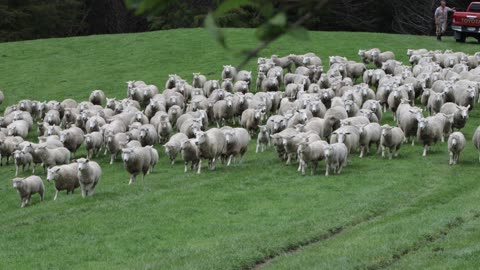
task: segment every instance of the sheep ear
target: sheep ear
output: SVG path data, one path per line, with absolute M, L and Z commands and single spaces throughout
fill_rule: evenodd
M 84 160 L 86 161 L 87 164 L 89 161 L 89 159 Z
M 61 169 L 60 168 L 61 167 L 56 168 L 55 172 L 57 172 Z

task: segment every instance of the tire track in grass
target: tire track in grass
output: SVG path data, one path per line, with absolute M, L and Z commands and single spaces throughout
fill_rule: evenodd
M 328 240 L 348 231 L 358 226 L 371 221 L 378 217 L 382 216 L 386 213 L 388 209 L 383 209 L 376 212 L 366 216 L 356 221 L 351 222 L 344 225 L 328 229 L 328 232 L 324 234 L 293 244 L 284 249 L 280 250 L 280 252 L 269 255 L 260 259 L 255 262 L 253 266 L 247 266 L 242 269 L 249 269 L 254 270 L 261 269 L 267 265 L 276 258 L 281 256 L 294 254 L 301 251 L 303 248 Z
M 449 202 L 460 196 L 464 195 L 464 191 L 472 188 L 466 185 L 455 190 L 433 190 L 431 193 L 420 195 L 403 207 L 399 209 L 395 209 L 395 207 L 387 207 L 365 217 L 334 228 L 328 229 L 328 233 L 299 242 L 293 244 L 284 248 L 279 251 L 259 259 L 251 266 L 246 266 L 242 268 L 251 270 L 262 269 L 276 259 L 282 256 L 295 254 L 305 248 L 333 238 L 343 233 L 346 233 L 364 224 L 374 221 L 374 219 L 389 215 L 390 214 L 395 215 L 403 212 L 416 205 L 424 203 L 428 201 L 434 200 L 439 197 L 443 198 L 447 197 Z M 399 253 L 393 254 L 391 259 L 377 264 L 365 267 L 373 270 L 385 268 L 394 263 L 413 251 L 415 251 L 447 234 L 452 230 L 462 225 L 463 223 L 468 222 L 480 217 L 480 212 L 474 214 L 472 218 L 466 219 L 458 217 L 453 221 L 449 223 L 441 230 L 433 235 L 428 235 L 408 248 Z M 443 201 L 440 203 L 444 204 L 447 202 Z
M 475 212 L 472 216 L 468 217 L 458 217 L 454 218 L 451 222 L 447 223 L 444 227 L 432 234 L 428 234 L 418 241 L 414 242 L 410 247 L 408 247 L 397 253 L 392 254 L 391 258 L 372 265 L 366 266 L 366 269 L 371 270 L 385 269 L 391 266 L 402 259 L 402 258 L 411 254 L 430 244 L 435 242 L 441 238 L 447 235 L 452 231 L 459 228 L 464 224 L 475 220 L 480 217 L 480 212 Z

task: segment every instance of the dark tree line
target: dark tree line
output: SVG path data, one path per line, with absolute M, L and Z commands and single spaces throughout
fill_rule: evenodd
M 134 11 L 121 0 L 0 0 L 0 41 L 9 41 L 41 38 L 113 33 L 135 32 L 166 29 L 196 27 L 202 26 L 207 13 L 218 6 L 220 0 L 194 0 L 170 1 L 168 5 L 160 10 L 153 10 L 142 15 L 135 15 Z M 313 30 L 323 30 L 381 32 L 430 35 L 434 33 L 433 14 L 434 10 L 439 4 L 439 0 L 335 0 L 331 0 L 324 7 L 305 23 L 306 28 Z M 265 19 L 260 11 L 252 7 L 244 6 L 233 10 L 216 19 L 219 26 L 226 27 L 256 27 L 262 24 Z M 465 9 L 471 1 L 450 0 L 447 5 L 457 7 L 457 9 Z M 307 11 L 300 8 L 289 12 L 288 19 L 294 21 Z M 275 0 L 275 6 L 288 5 L 292 0 Z

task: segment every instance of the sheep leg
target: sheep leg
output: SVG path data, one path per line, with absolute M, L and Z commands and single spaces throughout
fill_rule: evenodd
M 32 169 L 32 174 L 35 174 L 35 172 L 37 164 L 35 162 Z
M 18 176 L 18 172 L 19 166 L 16 164 L 15 163 L 16 171 L 15 176 Z
M 326 166 L 326 171 L 325 176 L 329 176 L 329 171 L 330 167 L 327 161 Z
M 428 146 L 426 145 L 424 146 L 423 155 L 421 155 L 425 157 L 427 154 L 427 150 Z
M 363 158 L 364 153 L 365 149 L 365 146 L 361 146 L 361 151 L 359 157 L 359 158 Z
M 414 146 L 415 140 L 414 138 L 411 138 L 412 142 L 412 146 Z
M 397 146 L 396 148 L 395 155 L 393 156 L 398 157 L 398 153 L 399 153 L 400 146 Z
M 202 173 L 201 172 L 202 160 L 199 160 L 198 165 L 197 175 L 198 174 Z
M 257 141 L 256 149 L 256 153 L 259 153 L 259 150 L 260 146 L 258 142 Z M 263 151 L 263 146 L 262 148 L 262 153 Z
M 135 183 L 136 177 L 136 175 L 132 174 L 131 174 L 129 182 L 128 186 L 129 185 L 131 185 L 134 181 Z
M 234 154 L 230 155 L 227 163 L 227 166 L 230 166 L 233 155 Z
M 185 174 L 187 172 L 188 164 L 188 162 L 184 162 L 185 165 L 184 170 Z M 193 164 L 192 163 L 192 165 L 193 165 Z
M 53 201 L 54 199 L 54 202 L 57 198 L 59 191 L 60 190 L 55 189 L 55 193 Z M 68 190 L 67 193 L 68 195 Z
M 394 149 L 393 148 L 389 148 L 389 160 L 393 159 L 392 158 L 393 153 Z
M 382 159 L 385 159 L 385 146 L 382 145 L 381 148 L 382 155 Z
M 114 162 L 115 156 L 115 155 L 116 154 L 111 154 L 110 163 L 111 166 Z
M 304 177 L 305 175 L 305 171 L 306 165 L 304 161 L 302 160 L 300 160 L 299 165 L 299 172 L 301 168 L 301 172 Z
M 291 164 L 291 155 L 289 152 L 287 155 L 287 159 L 286 164 L 289 165 Z
M 80 184 L 82 196 L 82 198 L 85 198 L 87 194 L 86 191 L 86 187 L 82 184 Z
M 312 162 L 311 175 L 314 176 L 316 172 L 318 165 L 318 160 L 315 160 L 313 161 Z

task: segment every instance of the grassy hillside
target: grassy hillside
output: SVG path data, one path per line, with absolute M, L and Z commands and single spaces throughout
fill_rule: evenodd
M 0 269 L 176 269 L 245 269 L 252 268 L 291 269 L 333 269 L 384 268 L 413 269 L 436 268 L 477 269 L 480 252 L 478 241 L 480 235 L 478 202 L 480 191 L 478 153 L 469 142 L 458 166 L 449 167 L 446 143 L 437 145 L 427 157 L 423 159 L 421 146 L 403 145 L 398 160 L 384 161 L 378 156 L 369 156 L 363 159 L 353 156 L 341 176 L 325 177 L 323 161 L 317 175 L 300 177 L 295 166 L 287 166 L 281 163 L 272 149 L 255 155 L 253 141 L 243 163 L 227 167 L 220 165 L 215 172 L 205 171 L 199 176 L 190 172 L 184 174 L 181 162 L 171 167 L 163 154 L 157 170 L 142 182 L 127 187 L 129 175 L 124 171 L 120 160 L 110 167 L 107 156 L 98 159 L 104 171 L 94 198 L 82 199 L 78 190 L 72 197 L 61 193 L 57 201 L 53 201 L 53 183 L 46 183 L 47 191 L 45 203 L 34 196 L 32 206 L 20 210 L 18 196 L 11 186 L 14 169 L 12 165 L 0 168 Z M 41 100 L 72 98 L 85 101 L 92 89 L 103 89 L 109 97 L 123 98 L 126 94 L 126 81 L 137 78 L 163 87 L 167 74 L 176 73 L 190 80 L 192 72 L 201 72 L 211 78 L 218 78 L 223 64 L 238 64 L 241 56 L 222 50 L 202 28 L 148 33 L 30 41 L 0 44 L 0 87 L 6 93 L 6 102 L 1 108 L 25 98 Z M 309 41 L 298 41 L 290 37 L 282 38 L 263 51 L 263 55 L 315 52 L 326 61 L 328 55 L 340 55 L 357 60 L 357 49 L 375 47 L 396 52 L 399 60 L 406 61 L 405 51 L 409 48 L 450 49 L 472 53 L 479 47 L 473 44 L 457 44 L 450 40 L 439 43 L 431 37 L 356 33 L 333 33 L 311 32 Z M 256 46 L 253 31 L 246 29 L 227 30 L 227 43 L 235 51 Z M 464 133 L 469 140 L 479 123 L 479 109 L 474 109 Z M 246 68 L 256 70 L 254 61 Z M 387 114 L 384 122 L 391 122 L 391 115 Z

